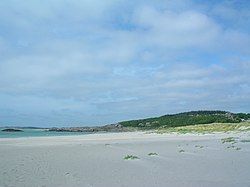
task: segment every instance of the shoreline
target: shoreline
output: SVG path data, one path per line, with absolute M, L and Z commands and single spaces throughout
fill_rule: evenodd
M 167 140 L 172 141 L 170 140 L 187 139 L 187 140 L 194 139 L 205 139 L 214 138 L 218 139 L 223 138 L 229 136 L 250 136 L 250 132 L 248 131 L 239 132 L 239 131 L 224 132 L 202 133 L 179 133 L 175 132 L 169 133 L 158 133 L 150 131 L 135 131 L 133 132 L 103 132 L 90 134 L 86 134 L 78 135 L 80 134 L 72 135 L 45 136 L 27 137 L 2 138 L 0 138 L 0 145 L 4 142 L 13 143 L 20 142 L 27 143 L 27 145 L 33 141 L 38 142 L 40 141 L 49 143 L 54 140 L 56 141 L 60 141 L 60 143 L 71 143 L 84 141 L 88 142 L 111 141 L 142 140 L 140 141 L 147 140 Z

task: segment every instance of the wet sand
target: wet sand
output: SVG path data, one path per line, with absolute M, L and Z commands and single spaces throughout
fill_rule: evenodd
M 141 132 L 133 132 L 129 133 L 116 133 L 58 137 L 42 137 L 7 139 L 0 139 L 0 187 L 58 187 L 93 186 L 114 187 L 121 186 L 152 187 L 157 186 L 168 187 L 211 187 L 229 187 L 233 186 L 250 187 L 250 142 L 241 142 L 241 140 L 250 140 L 250 133 L 241 133 L 201 135 L 189 134 L 182 135 L 172 134 L 149 134 Z M 222 143 L 221 139 L 227 137 L 235 137 L 236 143 Z M 124 160 L 125 155 L 134 155 L 140 158 L 133 160 Z M 159 154 L 152 156 L 147 155 L 152 152 Z

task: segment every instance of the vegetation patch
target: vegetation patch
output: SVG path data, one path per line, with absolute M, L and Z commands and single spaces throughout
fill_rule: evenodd
M 239 123 L 220 123 L 204 124 L 200 124 L 187 126 L 175 127 L 166 127 L 168 126 L 161 127 L 156 130 L 156 132 L 161 134 L 164 133 L 177 133 L 181 134 L 192 133 L 199 133 L 203 134 L 205 133 L 224 132 L 229 132 L 236 131 L 240 132 L 245 131 L 250 131 L 250 122 L 243 122 Z
M 230 149 L 230 148 L 234 149 L 237 147 L 233 145 L 231 145 L 226 148 Z
M 200 145 L 195 145 L 196 148 L 204 148 L 204 146 Z
M 159 155 L 157 153 L 153 152 L 152 152 L 147 155 L 152 156 L 154 156 Z
M 226 143 L 230 143 L 235 144 L 236 142 L 236 141 L 234 137 L 227 137 L 229 138 L 225 138 L 221 139 L 221 141 L 223 144 Z
M 146 129 L 144 130 L 163 128 L 182 127 L 186 126 L 203 124 L 224 123 L 242 123 L 240 122 L 246 121 L 250 119 L 250 114 L 238 113 L 232 113 L 225 111 L 190 111 L 192 112 L 187 112 L 162 116 L 158 117 L 144 119 L 125 121 L 118 123 L 120 124 L 124 127 L 132 127 L 140 129 Z M 180 128 L 181 133 L 185 133 L 189 132 L 190 129 Z M 223 132 L 223 130 L 220 126 L 219 130 Z M 228 130 L 228 129 L 227 125 L 224 130 Z M 234 126 L 229 126 L 233 129 L 234 129 Z
M 233 146 L 235 145 L 231 145 L 227 147 L 228 149 L 241 150 L 241 148 L 239 147 Z
M 246 143 L 250 143 L 250 140 L 241 140 L 241 142 Z
M 134 155 L 126 155 L 124 158 L 124 160 L 131 160 L 138 159 L 140 158 Z
M 180 152 L 181 153 L 185 152 L 186 151 L 182 149 L 178 151 Z

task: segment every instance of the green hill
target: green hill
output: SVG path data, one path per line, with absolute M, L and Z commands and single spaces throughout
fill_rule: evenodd
M 120 124 L 124 127 L 133 127 L 141 129 L 155 129 L 161 127 L 175 127 L 193 125 L 201 124 L 220 123 L 238 123 L 242 121 L 250 119 L 250 113 L 247 114 L 243 113 L 232 113 L 224 111 L 189 111 L 191 112 L 186 112 L 182 113 L 166 115 L 158 117 L 144 119 L 125 121 L 118 123 Z

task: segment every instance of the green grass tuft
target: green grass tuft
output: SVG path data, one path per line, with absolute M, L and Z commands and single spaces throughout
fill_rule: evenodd
M 204 146 L 200 145 L 195 145 L 196 148 L 204 148 Z
M 221 139 L 221 141 L 223 144 L 226 143 L 232 143 L 232 144 L 236 143 L 236 141 L 234 137 L 227 137 L 229 138 L 225 138 Z
M 132 155 L 126 155 L 124 158 L 124 160 L 130 160 L 139 159 L 139 157 Z
M 154 156 L 159 155 L 157 153 L 153 152 L 152 152 L 147 155 L 152 156 Z
M 230 148 L 235 149 L 237 147 L 233 145 L 227 146 L 228 150 Z

